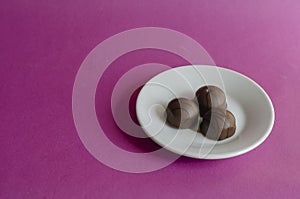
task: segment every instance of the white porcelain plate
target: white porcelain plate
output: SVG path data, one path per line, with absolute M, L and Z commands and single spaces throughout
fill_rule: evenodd
M 232 157 L 243 154 L 253 149 L 262 143 L 269 135 L 273 126 L 274 120 L 274 111 L 271 100 L 266 93 L 257 83 L 245 76 L 232 70 L 214 66 L 200 65 L 192 65 L 174 68 L 163 72 L 154 77 L 146 83 L 139 94 L 136 105 L 137 116 L 140 124 L 148 136 L 161 146 L 177 154 L 195 158 L 206 159 L 219 159 Z M 166 118 L 165 109 L 168 103 L 174 98 L 183 97 L 193 100 L 196 90 L 205 85 L 215 85 L 222 89 L 225 93 L 229 110 L 235 115 L 237 128 L 235 135 L 222 141 L 213 141 L 208 139 L 201 134 L 191 129 L 177 129 L 170 126 L 166 123 Z

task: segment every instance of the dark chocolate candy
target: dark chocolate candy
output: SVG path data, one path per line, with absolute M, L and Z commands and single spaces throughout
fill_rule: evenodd
M 207 85 L 209 86 L 204 86 L 198 89 L 196 93 L 196 99 L 197 99 L 200 111 L 200 115 L 203 117 L 207 111 L 208 111 L 212 108 L 218 108 L 223 109 L 225 110 L 227 106 L 226 99 L 224 92 L 219 88 L 215 86 Z
M 200 125 L 199 131 L 205 136 L 210 139 L 215 140 L 223 140 L 230 137 L 235 133 L 236 127 L 236 123 L 234 115 L 229 111 L 224 109 L 212 108 L 203 116 L 203 120 L 201 124 Z
M 170 102 L 169 103 L 166 109 L 167 117 L 167 122 L 172 126 L 178 128 L 186 129 L 187 128 L 191 128 L 196 122 L 199 116 L 199 109 L 197 104 L 195 101 L 183 98 L 177 98 L 179 99 L 174 99 Z

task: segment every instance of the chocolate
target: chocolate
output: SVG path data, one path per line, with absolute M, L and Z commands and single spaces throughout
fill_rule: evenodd
M 198 89 L 196 93 L 196 98 L 198 101 L 198 103 L 200 111 L 200 115 L 203 117 L 207 111 L 208 111 L 213 108 L 218 108 L 223 109 L 225 110 L 227 106 L 226 99 L 224 92 L 219 88 L 218 87 L 209 85 L 210 86 L 204 86 Z
M 215 140 L 223 140 L 230 137 L 235 134 L 236 127 L 236 123 L 234 115 L 230 112 L 230 111 L 222 109 L 215 108 L 211 109 L 203 116 L 203 120 L 200 126 L 198 131 L 199 131 L 205 136 L 210 139 Z
M 177 98 L 179 99 L 174 99 L 170 102 L 169 103 L 166 109 L 167 117 L 167 122 L 172 126 L 178 128 L 184 129 L 188 128 L 192 128 L 195 123 L 196 123 L 199 116 L 199 109 L 197 104 L 195 101 L 183 98 Z

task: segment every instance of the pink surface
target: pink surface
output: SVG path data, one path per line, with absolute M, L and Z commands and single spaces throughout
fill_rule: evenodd
M 300 1 L 188 1 L 67 1 L 63 0 L 49 1 L 1 1 L 0 12 L 1 37 L 0 54 L 0 152 L 0 198 L 222 198 L 297 198 L 300 194 L 300 154 L 297 145 L 300 136 L 298 111 L 300 107 L 299 101 L 300 49 Z M 218 65 L 238 71 L 257 81 L 269 94 L 273 102 L 276 115 L 274 128 L 269 138 L 258 149 L 239 157 L 216 161 L 196 160 L 182 157 L 164 169 L 146 174 L 129 174 L 114 170 L 100 163 L 87 152 L 77 135 L 72 116 L 72 90 L 75 77 L 81 63 L 88 53 L 99 43 L 110 36 L 128 29 L 147 26 L 153 26 L 173 29 L 188 35 L 202 44 Z M 117 59 L 105 73 L 99 83 L 96 99 L 96 108 L 100 123 L 105 123 L 106 134 L 116 145 L 130 151 L 140 152 L 151 151 L 158 148 L 151 140 L 130 137 L 120 131 L 113 122 L 110 107 L 106 105 L 110 102 L 111 89 L 121 75 L 136 65 L 151 62 L 155 62 L 175 66 L 183 65 L 187 62 L 172 54 L 155 50 L 143 50 L 130 53 Z M 134 99 L 129 107 L 133 109 Z

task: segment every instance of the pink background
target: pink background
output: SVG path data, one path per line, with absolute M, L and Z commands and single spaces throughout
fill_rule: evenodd
M 297 145 L 300 140 L 298 111 L 300 107 L 299 99 L 300 51 L 300 1 L 264 1 L 236 1 L 179 1 L 175 0 L 157 1 L 98 1 L 94 0 L 82 1 L 50 0 L 23 1 L 7 0 L 1 1 L 0 10 L 1 40 L 0 53 L 0 198 L 239 198 L 297 198 L 300 194 L 300 151 Z M 101 164 L 86 151 L 77 134 L 72 117 L 72 89 L 76 73 L 85 57 L 98 43 L 115 34 L 125 30 L 146 26 L 153 26 L 173 29 L 188 35 L 202 44 L 217 64 L 243 73 L 258 82 L 268 93 L 273 101 L 276 117 L 274 128 L 269 138 L 259 147 L 251 152 L 239 157 L 216 161 L 196 160 L 182 157 L 167 167 L 155 172 L 143 174 L 129 174 L 114 170 Z M 151 62 L 155 62 L 175 66 L 187 64 L 184 60 L 172 54 L 156 50 L 141 50 L 122 56 L 111 65 L 100 81 L 96 99 L 96 109 L 101 123 L 109 138 L 118 146 L 131 151 L 140 152 L 151 151 L 158 148 L 151 140 L 133 138 L 121 132 L 115 125 L 109 108 L 111 89 L 121 75 L 136 65 Z M 129 106 L 134 112 L 134 97 Z

